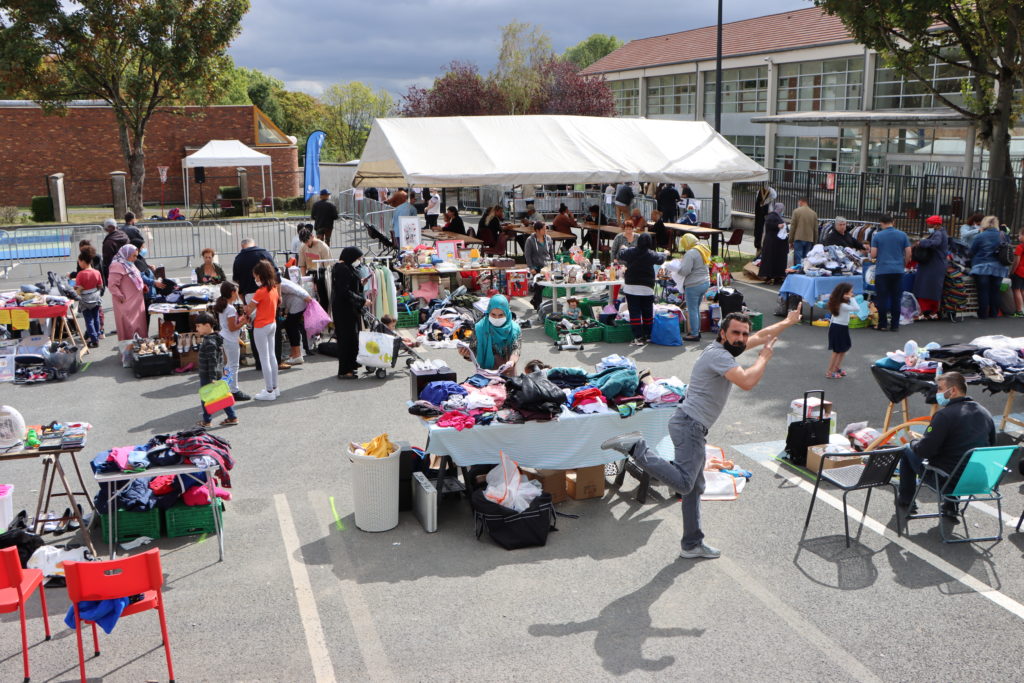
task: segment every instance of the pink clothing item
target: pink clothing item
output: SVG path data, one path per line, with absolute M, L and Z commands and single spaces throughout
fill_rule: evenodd
M 118 447 L 110 450 L 107 460 L 115 462 L 122 471 L 128 468 L 128 457 L 135 449 L 131 447 Z
M 122 264 L 116 261 L 110 265 L 108 277 L 108 287 L 111 291 L 118 341 L 125 341 L 132 340 L 136 334 L 143 338 L 148 336 L 144 298 L 143 291 L 136 287 Z
M 436 424 L 441 427 L 453 427 L 458 431 L 462 431 L 473 427 L 475 423 L 475 418 L 457 411 L 450 411 L 440 416 Z
M 506 386 L 502 383 L 497 384 L 493 384 L 480 388 L 474 388 L 474 391 L 489 396 L 494 399 L 496 410 L 500 410 L 502 407 L 507 397 L 507 393 Z
M 210 505 L 210 500 L 209 491 L 206 485 L 200 485 L 188 489 L 181 497 L 183 502 L 187 505 L 191 506 Z M 217 497 L 226 500 L 231 500 L 231 493 L 219 487 L 215 487 L 215 493 Z

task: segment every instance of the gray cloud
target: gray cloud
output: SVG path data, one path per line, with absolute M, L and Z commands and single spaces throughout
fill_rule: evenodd
M 614 34 L 624 41 L 712 25 L 716 20 L 716 4 L 703 2 L 668 2 L 639 5 L 607 0 L 521 0 L 513 3 L 495 0 L 423 0 L 419 2 L 368 3 L 313 0 L 298 5 L 277 0 L 252 0 L 252 8 L 243 21 L 243 29 L 230 51 L 237 65 L 259 69 L 284 81 L 288 87 L 318 95 L 329 84 L 359 80 L 398 96 L 412 84 L 429 85 L 447 63 L 456 60 L 475 62 L 485 74 L 495 66 L 500 39 L 500 27 L 515 19 L 541 25 L 551 37 L 555 50 L 559 52 L 594 33 Z M 807 7 L 809 0 L 782 0 L 768 6 L 755 0 L 730 0 L 725 7 L 725 22 Z

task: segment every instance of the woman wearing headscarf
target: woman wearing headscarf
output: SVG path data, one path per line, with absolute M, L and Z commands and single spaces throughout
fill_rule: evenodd
M 939 320 L 939 311 L 948 263 L 948 247 L 949 239 L 940 216 L 931 216 L 926 221 L 928 235 L 919 241 L 916 247 L 929 255 L 919 260 L 914 285 L 914 294 L 918 301 L 924 320 Z
M 759 268 L 758 277 L 770 283 L 779 283 L 785 278 L 789 247 L 788 236 L 779 237 L 779 232 L 784 224 L 783 215 L 785 210 L 784 203 L 776 202 L 765 218 L 765 227 L 762 242 L 761 262 Z
M 618 255 L 618 260 L 626 265 L 624 280 L 622 291 L 625 295 L 634 339 L 632 345 L 640 347 L 649 341 L 653 323 L 654 290 L 656 266 L 664 263 L 665 256 L 653 251 L 653 238 L 649 232 L 638 235 L 635 247 L 621 250 Z
M 476 323 L 475 333 L 470 340 L 470 349 L 460 345 L 458 351 L 463 357 L 469 359 L 471 349 L 475 354 L 477 364 L 479 368 L 498 372 L 508 377 L 513 377 L 517 375 L 516 365 L 519 359 L 521 346 L 521 328 L 512 318 L 507 298 L 501 294 L 491 297 L 488 306 L 488 315 Z
M 665 269 L 673 279 L 678 290 L 684 294 L 690 335 L 683 337 L 684 341 L 700 341 L 700 305 L 710 286 L 709 264 L 711 256 L 708 246 L 699 242 L 695 236 L 687 233 L 680 238 L 680 245 L 684 252 L 681 258 L 675 259 L 666 264 Z
M 119 341 L 131 340 L 137 334 L 141 337 L 149 336 L 146 321 L 146 309 L 144 301 L 146 286 L 140 272 L 134 263 L 138 255 L 138 250 L 135 246 L 128 244 L 121 247 L 112 260 L 108 273 L 108 287 L 112 297 L 116 328 Z
M 349 246 L 342 249 L 339 262 L 332 267 L 331 275 L 332 313 L 338 345 L 338 377 L 342 379 L 354 379 L 359 365 L 356 361 L 358 353 L 358 336 L 360 327 L 361 313 L 366 301 L 356 267 L 363 254 L 357 247 Z

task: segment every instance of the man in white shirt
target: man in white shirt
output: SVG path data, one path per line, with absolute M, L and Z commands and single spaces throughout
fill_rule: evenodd
M 436 229 L 441 209 L 441 201 L 439 193 L 436 189 L 432 188 L 428 190 L 429 194 L 429 198 L 425 209 L 426 225 L 426 229 Z

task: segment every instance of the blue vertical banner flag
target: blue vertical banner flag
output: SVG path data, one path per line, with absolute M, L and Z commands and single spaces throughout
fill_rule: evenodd
M 307 139 L 305 152 L 304 169 L 305 188 L 304 197 L 306 201 L 319 192 L 320 178 L 320 154 L 326 136 L 323 131 L 317 130 L 310 134 Z

